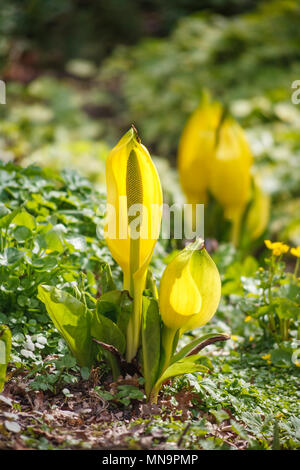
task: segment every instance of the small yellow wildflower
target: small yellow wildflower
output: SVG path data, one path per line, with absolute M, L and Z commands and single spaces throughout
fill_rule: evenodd
M 270 240 L 266 240 L 264 241 L 267 248 L 271 250 L 272 248 L 273 250 L 273 245 L 274 245 Z
M 291 248 L 291 254 L 296 257 L 299 258 L 300 258 L 300 246 L 299 246 L 295 248 Z
M 300 367 L 300 361 L 296 361 L 298 362 L 295 362 L 295 365 L 298 367 Z
M 275 256 L 280 256 L 283 254 L 287 253 L 289 250 L 289 246 L 281 242 L 272 242 L 269 240 L 265 240 L 265 244 L 268 249 L 271 250 L 272 250 L 272 254 Z
M 262 359 L 269 361 L 269 360 L 271 356 L 270 354 L 266 354 L 262 356 L 261 355 Z
M 253 335 L 252 337 L 251 335 L 249 338 L 249 341 L 253 341 L 254 339 Z
M 235 335 L 231 335 L 231 339 L 234 341 L 238 341 L 238 337 Z
M 276 414 L 276 418 L 282 418 L 284 416 L 283 413 L 279 412 Z
M 244 321 L 247 322 L 251 321 L 252 319 L 253 318 L 249 315 L 247 316 L 246 316 Z

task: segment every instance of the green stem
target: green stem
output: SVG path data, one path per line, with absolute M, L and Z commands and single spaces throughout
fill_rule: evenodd
M 111 368 L 113 377 L 113 380 L 116 381 L 121 374 L 120 369 L 117 358 L 110 352 L 109 351 L 105 351 L 104 357 L 105 356 Z
M 151 391 L 149 399 L 149 403 L 153 404 L 157 404 L 158 396 L 159 392 L 159 388 L 155 387 L 153 387 L 152 391 Z
M 127 362 L 131 362 L 136 355 L 138 350 L 140 338 L 141 321 L 142 311 L 142 294 L 145 286 L 146 276 L 146 272 L 136 279 L 132 279 L 130 293 L 133 298 L 133 311 L 131 315 L 128 323 L 127 332 L 127 337 L 126 358 Z
M 272 254 L 271 267 L 269 273 L 269 279 L 268 294 L 269 300 L 268 298 L 269 304 L 270 307 L 272 304 L 272 285 L 274 274 L 274 257 Z M 270 312 L 269 315 L 269 319 L 270 329 L 273 334 L 275 334 L 276 330 L 276 325 L 274 316 L 273 312 Z
M 173 349 L 174 341 L 177 330 L 175 329 L 171 329 L 165 326 L 164 325 L 162 332 L 162 346 L 163 352 L 162 361 L 160 367 L 160 375 L 164 374 L 163 373 L 168 367 L 170 363 L 171 359 L 173 355 Z
M 294 276 L 295 280 L 297 280 L 297 276 L 299 268 L 300 263 L 300 259 L 298 256 L 297 259 L 294 272 Z
M 233 219 L 232 222 L 232 229 L 231 240 L 234 246 L 238 248 L 240 236 L 241 217 L 241 215 L 242 214 L 238 213 L 236 214 L 235 214 Z
M 175 349 L 174 343 L 176 336 L 178 330 L 169 328 L 164 325 L 162 331 L 161 337 L 162 351 L 160 370 L 157 380 L 151 391 L 149 398 L 149 402 L 155 404 L 157 403 L 158 396 L 161 385 L 160 378 L 165 371 L 169 366 L 174 353 L 174 347 Z
M 149 270 L 148 269 L 146 280 L 146 289 L 149 289 L 151 293 L 152 297 L 158 300 L 158 294 L 155 282 L 151 271 Z

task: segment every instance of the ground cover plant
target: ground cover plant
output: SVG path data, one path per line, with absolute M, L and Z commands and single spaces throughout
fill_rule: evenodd
M 300 448 L 299 390 L 300 366 L 300 175 L 299 106 L 291 102 L 292 82 L 299 77 L 299 4 L 295 1 L 237 5 L 211 1 L 204 11 L 181 17 L 198 9 L 193 1 L 171 6 L 148 2 L 144 8 L 129 1 L 131 11 L 143 12 L 143 25 L 149 24 L 149 36 L 129 46 L 141 33 L 141 22 L 129 37 L 120 15 L 120 29 L 110 45 L 111 30 L 102 34 L 103 42 L 90 47 L 98 33 L 69 37 L 59 55 L 52 56 L 57 29 L 53 22 L 43 58 L 37 54 L 41 26 L 51 20 L 44 15 L 47 7 L 38 2 L 27 12 L 16 9 L 17 2 L 6 2 L 0 17 L 0 59 L 8 52 L 2 71 L 6 84 L 6 105 L 0 107 L 0 449 L 83 449 L 292 450 Z M 196 225 L 193 210 L 188 220 L 182 203 L 205 203 L 205 237 L 175 237 L 176 216 L 184 216 L 189 227 Z M 160 230 L 165 215 L 151 206 L 178 203 L 168 239 Z M 110 208 L 125 225 L 125 231 L 139 236 L 125 239 L 108 231 Z M 141 202 L 151 216 L 155 236 L 146 238 L 145 217 L 136 218 L 130 207 Z M 81 8 L 63 1 L 51 18 L 66 22 Z M 25 41 L 32 15 L 36 16 L 36 33 Z M 125 206 L 119 203 L 119 196 L 128 198 Z M 68 24 L 72 30 L 80 15 Z

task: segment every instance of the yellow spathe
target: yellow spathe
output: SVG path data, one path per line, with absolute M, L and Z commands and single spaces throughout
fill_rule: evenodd
M 221 282 L 218 270 L 215 264 L 203 246 L 200 250 L 201 241 L 198 240 L 189 246 L 175 257 L 166 268 L 161 279 L 159 291 L 159 303 L 161 315 L 164 324 L 169 328 L 173 330 L 180 329 L 182 334 L 185 331 L 200 327 L 209 321 L 214 314 L 218 306 L 221 295 Z
M 134 310 L 133 315 L 129 322 L 127 336 L 127 346 L 126 357 L 129 362 L 136 354 L 138 346 L 141 320 L 142 300 L 142 293 L 145 286 L 147 271 L 160 230 L 163 198 L 161 186 L 157 171 L 146 148 L 142 145 L 135 129 L 132 127 L 122 138 L 109 154 L 106 165 L 107 205 L 107 217 L 105 229 L 105 239 L 113 257 L 123 270 L 124 280 L 124 289 L 129 291 L 134 300 Z
M 187 122 L 180 139 L 178 151 L 178 167 L 181 185 L 186 195 L 188 203 L 205 203 L 207 200 L 207 192 L 209 185 L 210 176 L 212 169 L 213 157 L 216 139 L 216 130 L 222 114 L 222 108 L 219 102 L 210 102 L 208 97 L 205 97 L 201 103 L 191 116 Z
M 210 180 L 210 190 L 214 197 L 223 207 L 227 218 L 234 220 L 236 214 L 243 211 L 250 197 L 251 181 L 251 175 L 250 170 L 253 159 L 250 149 L 243 130 L 239 124 L 231 117 L 226 116 L 220 128 L 213 160 L 213 169 Z

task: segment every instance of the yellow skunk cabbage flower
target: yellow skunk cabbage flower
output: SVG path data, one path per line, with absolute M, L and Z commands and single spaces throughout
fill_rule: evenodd
M 219 303 L 221 294 L 221 284 L 219 272 L 215 264 L 207 252 L 204 247 L 203 240 L 200 239 L 189 245 L 174 258 L 166 268 L 161 279 L 159 291 L 159 303 L 162 320 L 166 327 L 172 330 L 180 330 L 180 333 L 199 327 L 207 323 L 215 313 Z
M 267 227 L 269 220 L 270 215 L 271 199 L 269 194 L 265 193 L 257 182 L 254 182 L 254 187 L 253 191 L 252 202 L 247 215 L 246 222 L 246 228 L 251 240 L 255 240 L 259 238 L 265 231 Z
M 213 169 L 210 180 L 210 191 L 224 209 L 225 217 L 233 222 L 233 243 L 238 244 L 239 230 L 241 217 L 246 205 L 249 200 L 251 187 L 251 175 L 250 171 L 253 159 L 250 149 L 243 130 L 239 124 L 230 115 L 225 117 L 218 130 L 213 161 Z
M 133 314 L 129 321 L 127 333 L 127 344 L 126 357 L 128 361 L 132 361 L 138 350 L 140 331 L 142 303 L 142 295 L 145 285 L 147 270 L 160 230 L 162 206 L 162 191 L 160 181 L 156 169 L 146 148 L 142 145 L 134 127 L 132 127 L 121 139 L 109 154 L 106 165 L 107 205 L 107 223 L 105 227 L 105 239 L 113 257 L 123 270 L 124 280 L 124 289 L 128 290 L 133 298 Z
M 206 203 L 207 199 L 207 192 L 210 176 L 212 169 L 212 162 L 215 145 L 215 136 L 217 127 L 221 117 L 222 109 L 221 104 L 217 102 L 210 102 L 208 97 L 204 97 L 201 103 L 188 120 L 186 124 L 179 142 L 178 155 L 178 167 L 181 185 L 187 197 L 187 202 L 191 204 L 202 203 Z

